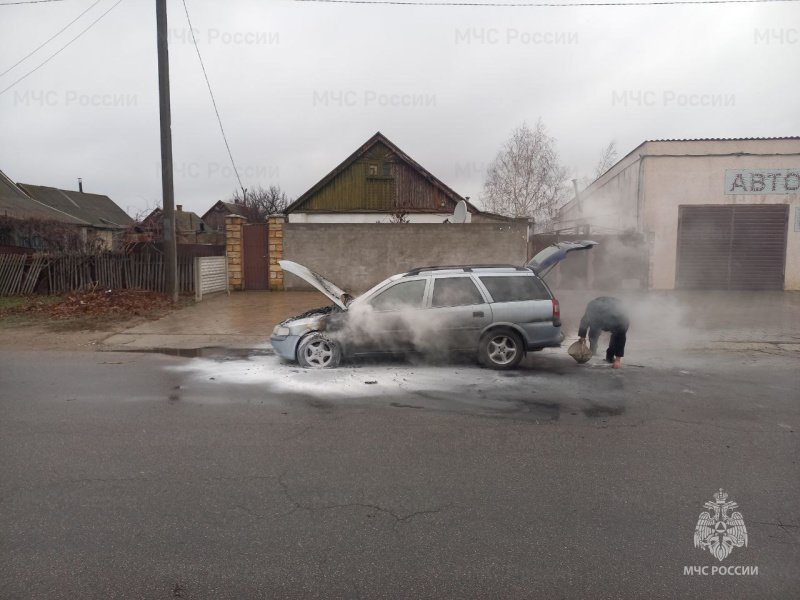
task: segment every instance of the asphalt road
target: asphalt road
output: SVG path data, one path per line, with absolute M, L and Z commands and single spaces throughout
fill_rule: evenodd
M 534 354 L 517 373 L 496 374 L 463 363 L 424 367 L 391 363 L 350 367 L 322 378 L 277 365 L 273 356 L 185 358 L 152 354 L 21 352 L 0 355 L 0 599 L 117 598 L 782 598 L 800 598 L 800 512 L 798 476 L 798 352 L 689 353 L 664 357 L 642 352 L 617 373 L 598 363 L 579 368 L 561 353 Z M 718 488 L 724 488 L 743 515 L 749 540 L 721 562 L 692 544 L 697 518 Z M 758 567 L 757 575 L 710 575 L 714 566 Z M 684 567 L 709 567 L 709 575 L 684 575 Z

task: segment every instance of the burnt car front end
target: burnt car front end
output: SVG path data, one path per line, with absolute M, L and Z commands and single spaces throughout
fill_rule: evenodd
M 298 346 L 302 338 L 310 333 L 326 331 L 332 314 L 339 311 L 338 307 L 330 306 L 311 310 L 286 320 L 276 325 L 270 337 L 270 342 L 277 355 L 285 360 L 292 361 L 296 360 Z

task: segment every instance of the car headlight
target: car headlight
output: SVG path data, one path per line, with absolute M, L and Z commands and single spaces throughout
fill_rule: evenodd
M 273 333 L 273 335 L 280 336 L 288 336 L 290 333 L 290 329 L 287 327 L 278 325 L 274 328 Z

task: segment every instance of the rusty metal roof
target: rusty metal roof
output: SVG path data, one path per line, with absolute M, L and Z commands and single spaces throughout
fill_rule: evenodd
M 133 219 L 111 200 L 108 196 L 61 189 L 51 187 L 20 183 L 19 185 L 28 195 L 44 204 L 82 220 L 98 228 L 123 229 L 134 223 Z
M 4 173 L 0 170 L 0 215 L 23 219 L 32 218 L 46 220 L 52 220 L 79 225 L 88 225 L 89 223 L 80 219 L 53 208 L 32 198 L 10 180 Z

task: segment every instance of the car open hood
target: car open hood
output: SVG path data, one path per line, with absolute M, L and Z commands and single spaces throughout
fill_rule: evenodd
M 278 263 L 284 271 L 291 273 L 301 278 L 324 294 L 340 308 L 344 310 L 351 300 L 351 296 L 316 272 L 311 270 L 306 267 L 291 261 L 286 260 L 282 260 Z
M 597 245 L 597 242 L 586 240 L 580 240 L 576 241 L 568 241 L 558 242 L 547 247 L 542 250 L 524 265 L 539 276 L 543 276 L 551 268 L 566 257 L 569 252 L 576 250 L 585 250 Z

